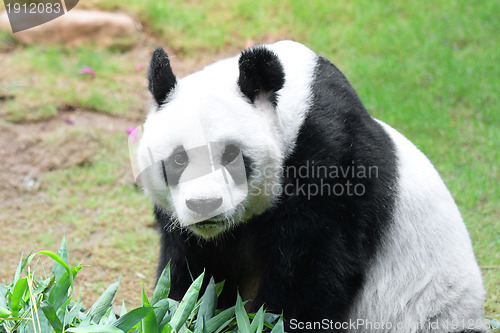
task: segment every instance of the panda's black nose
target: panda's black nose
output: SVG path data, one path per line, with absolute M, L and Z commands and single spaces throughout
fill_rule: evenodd
M 216 198 L 194 199 L 187 199 L 186 202 L 187 207 L 191 210 L 197 213 L 204 214 L 213 212 L 215 210 L 220 207 L 223 201 L 221 197 L 216 197 Z

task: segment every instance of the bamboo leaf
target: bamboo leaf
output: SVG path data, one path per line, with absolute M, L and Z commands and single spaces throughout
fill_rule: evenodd
M 235 306 L 232 307 L 227 309 L 223 311 L 216 315 L 212 318 L 206 323 L 206 330 L 209 332 L 213 332 L 226 322 L 233 319 L 235 314 Z
M 161 321 L 159 326 L 159 330 L 163 331 L 163 328 L 164 330 L 166 324 L 170 322 L 172 318 L 175 313 L 175 310 L 178 309 L 180 303 L 172 299 L 167 299 L 168 303 L 169 303 L 168 308 L 169 306 L 168 310 Z M 158 320 L 160 319 L 157 316 Z
M 146 313 L 141 322 L 142 329 L 141 333 L 158 333 L 158 325 L 155 314 L 153 311 Z M 151 307 L 150 303 L 145 292 L 143 287 L 142 292 L 142 299 L 143 307 Z
M 85 322 L 89 325 L 91 320 L 98 323 L 102 317 L 112 305 L 112 301 L 116 293 L 119 286 L 120 280 L 118 279 L 117 281 L 109 286 L 99 298 L 92 306 L 89 311 L 86 318 Z
M 155 308 L 154 311 L 158 326 L 158 330 L 160 331 L 163 329 L 164 323 L 163 321 L 166 315 L 170 308 L 170 304 L 169 299 L 161 299 L 155 304 Z
M 170 262 L 169 262 L 164 269 L 156 285 L 152 298 L 151 304 L 154 305 L 160 300 L 168 297 L 170 290 Z
M 122 304 L 120 313 L 120 317 L 125 316 L 123 315 L 127 314 L 127 310 L 125 304 L 124 300 L 123 302 L 122 300 Z
M 207 286 L 204 294 L 202 300 L 200 308 L 198 312 L 197 321 L 195 326 L 195 330 L 203 324 L 201 323 L 205 323 L 212 318 L 215 312 L 217 304 L 217 292 L 215 282 L 212 276 Z
M 101 325 L 109 325 L 116 320 L 116 315 L 114 312 L 113 306 L 110 306 L 106 312 L 101 318 L 98 324 Z
M 11 284 L 10 285 L 11 287 L 15 286 L 20 278 L 21 274 L 21 273 L 24 269 L 31 261 L 34 256 L 34 254 L 30 253 L 30 255 L 29 255 L 23 260 L 21 255 L 21 258 L 15 273 L 14 278 Z
M 219 297 L 223 290 L 223 288 L 225 284 L 225 280 L 222 281 L 216 284 L 217 296 L 218 297 Z
M 232 318 L 228 320 L 219 327 L 217 329 L 214 333 L 219 333 L 225 330 L 226 328 L 227 327 L 231 325 L 233 326 L 236 325 L 236 321 L 235 318 Z M 207 332 L 209 332 L 208 330 Z
M 70 268 L 70 267 L 63 258 L 62 258 L 57 254 L 51 251 L 42 250 L 37 253 L 42 254 L 48 256 L 51 258 L 64 268 L 68 273 L 69 274 L 71 273 Z
M 38 281 L 38 285 L 33 290 L 33 294 L 39 294 L 45 291 L 49 287 L 50 287 L 53 282 L 54 277 L 53 276 L 50 278 L 44 279 L 40 281 Z
M 271 332 L 272 333 L 285 333 L 284 330 L 283 317 L 281 316 L 277 323 L 275 325 Z
M 260 333 L 263 331 L 264 321 L 264 309 L 262 305 L 261 307 L 255 315 L 250 326 L 250 331 L 253 333 Z
M 70 311 L 66 313 L 64 317 L 64 321 L 66 324 L 73 323 L 73 321 L 76 317 L 82 310 L 83 309 L 83 305 L 81 301 L 81 295 L 80 293 L 78 300 L 73 306 L 70 310 Z
M 250 333 L 250 326 L 249 319 L 240 296 L 238 292 L 237 297 L 237 299 L 235 313 L 237 321 L 238 327 L 238 331 L 244 333 Z
M 184 296 L 170 322 L 170 326 L 177 332 L 178 332 L 195 307 L 196 303 L 203 281 L 204 273 L 202 273 L 191 285 Z
M 174 332 L 174 330 L 170 324 L 168 322 L 164 327 L 162 331 L 160 332 L 163 333 L 170 333 Z
M 112 323 L 111 325 L 120 329 L 126 332 L 130 330 L 147 315 L 155 309 L 152 307 L 147 307 L 143 306 L 132 310 L 119 318 L 119 319 Z
M 272 329 L 274 326 L 274 325 L 281 316 L 276 314 L 270 313 L 264 313 L 264 325 Z
M 23 306 L 23 296 L 25 293 L 28 287 L 27 278 L 20 278 L 15 285 L 10 298 L 10 306 L 12 313 L 14 317 L 18 317 L 19 313 L 19 311 Z
M 56 313 L 53 306 L 47 301 L 43 301 L 40 305 L 41 308 L 46 317 L 49 321 L 50 324 L 55 331 L 57 333 L 58 333 L 62 332 L 63 328 L 63 326 Z
M 200 316 L 197 318 L 197 322 L 195 326 L 195 333 L 206 333 L 205 324 L 205 318 Z
M 48 301 L 52 304 L 55 309 L 59 309 L 62 304 L 67 300 L 68 295 L 68 291 L 71 286 L 73 281 L 70 277 L 70 274 L 65 271 L 64 272 L 56 283 L 52 287 L 49 292 Z
M 16 271 L 14 275 L 14 278 L 11 284 L 12 287 L 15 286 L 20 278 L 22 270 L 24 269 L 23 260 L 23 258 L 22 255 L 19 263 L 16 269 Z
M 69 265 L 68 260 L 67 244 L 66 243 L 65 237 L 63 236 L 60 246 L 58 250 L 57 254 L 63 261 Z M 57 281 L 67 269 L 61 265 L 61 264 L 56 261 L 53 266 L 52 271 L 55 277 L 56 282 Z
M 4 307 L 0 305 L 0 318 L 3 319 L 7 318 L 13 313 L 10 310 L 5 307 Z

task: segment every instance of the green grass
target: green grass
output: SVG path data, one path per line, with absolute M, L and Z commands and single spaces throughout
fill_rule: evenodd
M 11 80 L 4 83 L 0 92 L 13 97 L 6 102 L 4 108 L 0 112 L 8 120 L 13 122 L 34 121 L 40 121 L 52 118 L 59 110 L 66 109 L 83 108 L 113 115 L 137 118 L 138 111 L 144 108 L 144 94 L 138 94 L 137 91 L 144 91 L 143 78 L 144 74 L 135 70 L 136 64 L 132 62 L 127 54 L 94 48 L 80 48 L 68 50 L 59 46 L 45 47 L 32 46 L 15 50 L 15 56 L 6 60 L 6 77 Z M 79 74 L 79 70 L 87 65 L 95 71 L 94 79 L 88 74 Z
M 146 33 L 155 35 L 155 42 L 142 47 L 153 49 L 155 45 L 161 45 L 180 61 L 188 57 L 201 61 L 227 51 L 243 48 L 247 39 L 259 42 L 284 38 L 296 39 L 330 59 L 345 73 L 372 114 L 402 132 L 430 158 L 453 194 L 469 230 L 487 289 L 486 315 L 500 320 L 500 192 L 498 168 L 500 164 L 500 51 L 499 21 L 500 1 L 462 1 L 444 0 L 431 2 L 385 1 L 353 1 L 349 2 L 319 1 L 181 1 L 132 0 L 125 4 L 116 0 L 97 0 L 85 5 L 129 12 L 141 21 Z M 66 50 L 62 47 L 18 47 L 8 59 L 4 79 L 0 78 L 0 94 L 13 95 L 14 99 L 0 100 L 0 114 L 6 119 L 19 122 L 51 118 L 64 107 L 83 108 L 116 115 L 140 114 L 145 108 L 144 72 L 134 72 L 135 58 L 127 54 L 90 48 Z M 149 207 L 141 193 L 123 180 L 126 172 L 126 152 L 123 136 L 110 137 L 91 165 L 55 171 L 43 176 L 48 199 L 52 206 L 44 212 L 24 216 L 31 223 L 46 221 L 60 221 L 73 225 L 72 237 L 81 239 L 82 249 L 88 242 L 87 237 L 102 237 L 96 243 L 107 241 L 106 249 L 115 256 L 116 267 L 125 258 L 139 263 L 144 258 L 132 256 L 133 251 L 120 255 L 129 246 L 135 250 L 143 250 L 149 266 L 154 265 L 155 233 L 144 226 L 151 222 Z M 97 76 L 93 79 L 76 74 L 85 65 L 95 68 Z M 29 238 L 29 231 L 15 236 Z M 112 232 L 109 223 L 119 229 Z M 91 259 L 105 262 L 100 257 Z
M 141 20 L 146 29 L 168 41 L 168 48 L 185 55 L 196 56 L 201 52 L 219 52 L 225 50 L 229 46 L 239 45 L 247 38 L 259 38 L 269 35 L 284 35 L 289 27 L 287 16 L 290 7 L 284 2 L 279 0 L 263 1 L 254 1 L 250 0 L 236 1 L 189 1 L 175 0 L 166 2 L 162 1 L 146 0 L 147 1 L 135 0 L 129 1 L 125 7 L 122 2 L 115 0 L 106 0 L 104 1 L 96 1 L 95 5 L 104 9 L 121 9 L 132 13 Z

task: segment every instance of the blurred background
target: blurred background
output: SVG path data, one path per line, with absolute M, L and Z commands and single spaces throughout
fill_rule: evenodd
M 22 254 L 45 249 L 56 251 L 62 238 L 66 234 L 71 263 L 90 265 L 81 271 L 76 282 L 82 292 L 85 304 L 92 304 L 108 285 L 121 276 L 121 284 L 115 301 L 140 306 L 140 285 L 151 291 L 154 282 L 159 243 L 150 203 L 134 185 L 128 154 L 127 137 L 132 128 L 141 124 L 148 110 L 149 96 L 145 79 L 150 55 L 160 45 L 168 51 L 175 74 L 182 77 L 216 60 L 231 56 L 254 44 L 289 39 L 299 41 L 335 63 L 351 82 L 371 114 L 396 128 L 417 145 L 433 162 L 455 198 L 470 233 L 487 289 L 486 317 L 500 319 L 500 196 L 498 167 L 500 160 L 500 2 L 495 0 L 381 1 L 328 1 L 272 0 L 268 1 L 174 0 L 85 0 L 59 19 L 12 35 L 5 13 L 0 18 L 0 246 L 0 281 L 10 280 Z

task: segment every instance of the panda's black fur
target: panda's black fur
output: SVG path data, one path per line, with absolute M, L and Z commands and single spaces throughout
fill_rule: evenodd
M 268 98 L 276 107 L 277 101 L 277 97 L 276 92 L 282 88 L 284 84 L 285 76 L 282 65 L 277 57 L 270 51 L 263 47 L 256 47 L 249 50 L 243 51 L 238 61 L 239 71 L 238 85 L 242 93 L 249 98 L 253 104 L 258 94 L 263 92 L 271 94 Z
M 303 321 L 316 321 L 325 318 L 340 322 L 346 320 L 350 306 L 363 283 L 364 275 L 384 230 L 391 222 L 396 182 L 396 159 L 391 142 L 379 124 L 368 114 L 353 88 L 341 72 L 326 59 L 318 57 L 312 87 L 313 103 L 298 136 L 295 150 L 287 159 L 285 165 L 298 167 L 312 160 L 318 165 L 357 166 L 378 166 L 379 172 L 378 178 L 365 180 L 366 195 L 362 197 L 344 195 L 333 200 L 328 196 L 317 196 L 308 200 L 301 195 L 281 197 L 278 204 L 264 214 L 255 217 L 232 231 L 230 235 L 214 242 L 201 241 L 180 230 L 169 228 L 170 217 L 160 209 L 155 209 L 156 218 L 162 230 L 159 273 L 170 260 L 172 281 L 171 297 L 181 299 L 192 280 L 190 276 L 197 276 L 205 270 L 207 276 L 214 276 L 216 281 L 226 280 L 224 290 L 219 300 L 219 306 L 228 307 L 234 305 L 239 284 L 253 276 L 260 275 L 260 287 L 252 304 L 252 310 L 257 310 L 263 303 L 271 311 L 284 314 L 286 318 L 298 318 Z M 283 85 L 284 73 L 272 53 L 259 50 L 255 53 L 243 53 L 240 63 L 240 76 L 238 84 L 252 103 L 260 90 L 276 92 Z M 320 179 L 300 178 L 297 185 L 297 179 L 284 179 L 284 185 L 300 186 Z M 260 73 L 259 65 L 263 75 L 251 76 L 256 71 Z M 346 182 L 348 178 L 329 181 Z
M 173 73 L 168 56 L 163 49 L 159 48 L 153 53 L 148 73 L 148 89 L 152 94 L 157 104 L 160 105 L 165 102 L 166 97 L 176 85 L 176 79 Z

